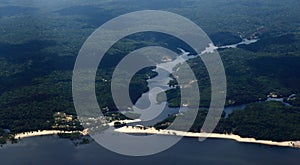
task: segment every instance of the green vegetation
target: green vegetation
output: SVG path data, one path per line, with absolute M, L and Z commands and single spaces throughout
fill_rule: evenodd
M 8 1 L 0 5 L 0 140 L 9 139 L 2 129 L 10 129 L 12 133 L 45 129 L 51 129 L 55 125 L 65 125 L 64 121 L 55 120 L 53 114 L 57 112 L 63 112 L 70 115 L 76 116 L 72 98 L 72 70 L 78 53 L 85 40 L 97 27 L 113 17 L 132 11 L 144 9 L 156 9 L 174 12 L 189 18 L 200 26 L 209 34 L 216 45 L 232 44 L 240 41 L 240 35 L 244 38 L 260 37 L 259 42 L 249 45 L 242 45 L 235 49 L 227 49 L 219 51 L 225 66 L 228 86 L 227 105 L 242 104 L 265 99 L 269 93 L 274 92 L 286 97 L 294 93 L 300 93 L 300 63 L 299 0 L 274 1 L 270 0 L 263 1 L 259 0 L 220 0 L 216 1 L 176 0 L 152 1 L 144 0 L 102 1 L 94 0 L 87 2 L 78 0 L 70 1 L 62 1 L 54 0 L 45 4 Z M 127 117 L 117 113 L 110 91 L 110 81 L 114 68 L 125 55 L 134 50 L 146 46 L 159 45 L 178 52 L 177 47 L 193 52 L 190 47 L 178 40 L 165 34 L 149 33 L 139 33 L 122 39 L 111 48 L 101 63 L 96 76 L 96 90 L 99 106 L 109 119 L 123 119 Z M 236 125 L 242 115 L 257 117 L 257 123 L 274 116 L 267 112 L 275 109 L 276 115 L 281 116 L 286 112 L 278 109 L 288 109 L 288 117 L 297 116 L 296 107 L 292 108 L 259 104 L 250 109 L 270 109 L 260 118 L 256 116 L 258 111 L 242 111 L 233 114 L 221 125 L 225 128 L 218 130 L 239 133 L 243 135 L 254 135 L 261 139 L 273 136 L 274 132 L 263 134 L 259 132 L 251 132 L 249 128 Z M 207 107 L 210 102 L 210 80 L 204 65 L 200 59 L 193 59 L 188 62 L 194 71 L 198 80 L 201 96 L 200 107 Z M 147 79 L 156 75 L 151 68 L 146 68 L 136 74 L 131 81 L 130 88 L 130 96 L 133 103 L 147 90 Z M 169 106 L 177 107 L 180 102 L 180 90 L 176 88 L 167 92 Z M 281 139 L 285 136 L 290 139 L 297 138 L 292 131 L 289 135 L 287 132 L 273 138 Z M 295 99 L 287 101 L 292 105 L 299 106 L 298 94 Z M 278 125 L 280 131 L 285 127 L 290 131 L 294 129 L 286 121 L 286 126 Z M 197 121 L 193 127 L 194 131 L 198 129 L 202 121 Z M 203 118 L 206 110 L 202 111 L 197 118 Z M 176 80 L 170 81 L 170 86 L 176 86 Z M 75 129 L 81 129 L 78 122 Z M 249 132 L 242 132 L 246 128 Z M 254 123 L 255 128 L 259 127 Z
M 277 102 L 265 102 L 263 103 L 254 103 L 247 106 L 245 110 L 239 110 L 235 111 L 226 118 L 222 117 L 214 132 L 217 133 L 237 134 L 243 137 L 254 138 L 262 140 L 287 141 L 291 140 L 291 141 L 300 139 L 300 123 L 299 119 L 300 115 L 300 107 L 288 107 L 281 103 Z M 194 124 L 190 130 L 190 131 L 195 132 L 200 132 L 205 119 L 207 115 L 207 109 L 200 109 Z M 164 129 L 171 125 L 175 118 L 175 115 L 155 125 L 155 128 L 160 129 Z
M 52 128 L 57 130 L 72 131 L 82 130 L 81 131 L 84 129 L 81 125 L 80 122 L 75 116 L 71 115 L 67 115 L 66 113 L 58 112 L 53 115 L 54 117 L 54 126 L 53 124 Z
M 256 52 L 246 50 L 253 45 L 260 44 L 263 40 L 263 39 L 257 43 L 252 44 L 236 49 L 227 49 L 219 51 L 225 67 L 228 88 L 227 89 L 227 105 L 241 104 L 264 100 L 265 100 L 269 93 L 274 92 L 286 97 L 294 93 L 300 93 L 300 77 L 298 76 L 300 73 L 300 46 L 300 40 L 298 35 L 288 35 L 289 37 L 293 36 L 293 41 L 286 47 L 287 34 L 276 38 L 276 42 L 274 43 L 269 42 L 268 46 L 264 47 L 264 49 Z M 209 76 L 202 61 L 198 59 L 193 59 L 188 62 L 194 71 L 199 82 L 199 86 L 202 102 L 199 104 L 204 107 L 208 107 L 210 100 L 210 83 Z M 179 106 L 180 100 L 180 89 L 175 90 L 173 89 L 168 92 L 168 100 L 171 106 Z M 287 51 L 281 51 L 280 47 L 284 47 Z M 175 82 L 173 81 L 169 83 L 169 84 L 174 86 Z M 284 41 L 280 41 L 280 39 L 284 39 Z
M 60 138 L 69 139 L 76 145 L 81 145 L 90 143 L 91 139 L 88 137 L 83 136 L 80 132 L 76 132 L 72 133 L 59 133 L 58 135 Z
M 219 131 L 224 131 L 228 133 L 232 133 L 237 134 L 243 137 L 253 137 L 259 139 L 268 139 L 276 141 L 295 140 L 300 140 L 300 123 L 299 119 L 300 115 L 300 108 L 296 107 L 287 107 L 281 103 L 275 102 L 268 102 L 266 103 L 257 103 L 247 106 L 245 110 L 241 111 L 237 111 L 233 113 L 226 119 L 219 124 L 220 126 Z
M 76 132 L 74 133 L 60 133 L 57 135 L 61 138 L 66 138 L 72 140 L 77 140 L 81 138 L 83 136 L 79 133 L 81 132 Z
M 2 145 L 7 143 L 9 140 L 11 143 L 15 143 L 16 142 L 16 138 L 15 140 L 12 134 L 10 134 L 10 131 L 6 130 L 0 128 L 0 145 L 2 148 Z

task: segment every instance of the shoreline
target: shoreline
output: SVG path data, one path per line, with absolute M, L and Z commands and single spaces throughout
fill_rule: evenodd
M 267 145 L 272 146 L 287 147 L 300 148 L 300 141 L 287 141 L 279 142 L 268 140 L 258 140 L 254 138 L 244 138 L 238 135 L 230 134 L 207 133 L 202 132 L 202 133 L 187 132 L 172 130 L 157 130 L 154 128 L 143 128 L 139 126 L 138 127 L 132 126 L 123 126 L 125 127 L 113 129 L 115 130 L 114 131 L 119 133 L 138 134 L 160 135 L 173 136 L 185 137 L 196 138 L 220 139 L 222 139 L 233 140 L 240 143 L 249 143 Z M 49 136 L 56 135 L 60 133 L 74 133 L 78 132 L 82 134 L 82 135 L 86 135 L 88 134 L 87 130 L 79 131 L 72 131 L 52 130 L 42 130 L 38 131 L 19 133 L 14 135 L 14 138 L 18 140 L 20 139 L 33 137 L 44 136 Z
M 142 128 L 138 127 L 128 126 L 129 127 L 124 127 L 113 130 L 116 132 L 122 133 L 137 134 L 163 135 L 172 136 L 189 137 L 194 138 L 223 139 L 233 140 L 237 142 L 243 143 L 247 143 L 260 144 L 272 146 L 287 147 L 300 148 L 300 141 L 289 141 L 277 142 L 269 140 L 258 140 L 254 138 L 243 138 L 238 135 L 230 134 L 207 133 L 199 133 L 187 132 L 172 130 L 157 130 L 154 128 Z
M 37 130 L 39 131 L 34 131 L 19 133 L 14 135 L 14 138 L 18 140 L 19 139 L 27 138 L 31 137 L 44 136 L 56 135 L 62 133 L 68 133 L 66 134 L 76 133 L 78 132 L 83 135 L 87 135 L 89 133 L 85 130 L 81 131 L 71 131 L 55 130 Z
M 88 130 L 86 129 L 82 131 L 73 131 L 55 130 L 43 130 L 31 131 L 19 133 L 13 135 L 14 139 L 18 140 L 19 139 L 34 137 L 43 136 L 47 136 L 56 135 L 62 133 L 70 134 L 72 133 L 76 133 L 78 132 L 82 135 L 88 135 Z M 121 122 L 126 124 L 133 123 L 141 121 L 142 120 L 137 119 L 135 120 L 124 120 L 120 121 Z M 119 122 L 118 119 L 109 123 L 107 123 L 108 126 L 113 127 L 115 122 Z
M 200 138 L 217 139 L 222 139 L 233 140 L 240 143 L 247 143 L 267 145 L 272 146 L 287 147 L 300 148 L 300 140 L 298 141 L 286 141 L 278 142 L 270 140 L 258 140 L 254 138 L 244 138 L 238 135 L 232 134 L 207 133 L 203 132 L 199 133 L 192 132 L 188 132 L 172 130 L 158 130 L 152 127 L 148 128 L 140 126 L 125 126 L 123 127 L 114 129 L 114 132 L 120 133 L 135 134 L 161 135 L 170 136 L 188 137 L 193 138 L 197 138 L 202 139 Z M 43 130 L 26 132 L 15 134 L 14 137 L 16 140 L 33 137 L 44 136 L 56 135 L 60 133 L 76 133 L 78 132 L 83 135 L 88 135 L 88 130 L 84 129 L 86 130 L 80 131 L 74 131 L 52 130 Z M 129 123 L 133 123 L 141 120 L 138 119 L 136 120 L 122 120 L 118 122 L 120 122 L 128 124 Z M 108 123 L 108 126 L 113 127 L 113 123 L 117 121 L 113 121 L 113 122 Z

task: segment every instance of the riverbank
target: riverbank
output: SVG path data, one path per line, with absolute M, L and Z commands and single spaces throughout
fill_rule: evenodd
M 65 134 L 80 133 L 82 135 L 88 135 L 88 130 L 86 129 L 82 131 L 72 131 L 54 130 L 44 130 L 32 131 L 19 133 L 14 135 L 14 139 L 21 139 L 25 138 L 41 136 L 45 136 L 61 134 Z M 130 120 L 114 121 L 107 124 L 107 125 L 113 127 L 115 122 L 120 122 L 126 124 L 138 122 L 142 121 L 139 119 L 135 119 L 137 120 Z
M 78 132 L 83 135 L 87 135 L 88 134 L 87 130 L 79 131 L 70 131 L 54 130 L 39 130 L 39 131 L 23 132 L 24 133 L 15 134 L 14 137 L 16 139 L 21 139 L 26 138 L 39 136 L 56 135 L 62 133 L 70 134 L 73 133 L 78 133 Z
M 278 142 L 267 140 L 257 140 L 254 138 L 243 138 L 238 135 L 231 134 L 227 134 L 207 133 L 199 133 L 187 132 L 172 130 L 157 130 L 154 128 L 146 128 L 127 126 L 129 127 L 124 127 L 116 129 L 115 128 L 115 132 L 125 133 L 136 134 L 153 134 L 158 135 L 179 136 L 185 137 L 200 138 L 206 138 L 221 139 L 225 139 L 234 140 L 238 142 L 245 143 L 253 143 L 267 145 L 285 147 L 291 147 L 300 148 L 300 141 L 290 141 Z
M 41 136 L 45 136 L 61 134 L 65 134 L 80 133 L 82 135 L 88 135 L 88 132 L 86 128 L 85 130 L 81 131 L 72 131 L 54 130 L 44 130 L 32 131 L 20 133 L 14 135 L 14 139 L 21 139 L 25 138 Z M 135 119 L 137 120 L 130 120 L 114 121 L 107 124 L 107 125 L 111 127 L 115 125 L 113 124 L 116 122 L 120 122 L 126 124 L 138 122 L 142 121 L 139 119 Z
M 172 130 L 158 130 L 152 127 L 150 128 L 144 128 L 141 126 L 125 126 L 125 127 L 114 129 L 115 132 L 123 133 L 136 134 L 147 134 L 171 136 L 189 137 L 194 138 L 201 138 L 222 139 L 235 140 L 235 141 L 243 143 L 250 143 L 267 145 L 285 147 L 289 147 L 300 148 L 300 141 L 287 141 L 279 142 L 268 140 L 258 140 L 254 138 L 245 138 L 238 136 L 240 135 L 229 134 L 207 133 L 202 132 L 202 133 L 187 132 Z M 43 130 L 39 131 L 36 131 L 20 133 L 15 135 L 14 136 L 15 139 L 21 139 L 25 138 L 43 136 L 56 135 L 62 133 L 70 134 L 73 133 L 78 133 L 78 132 L 83 135 L 87 135 L 88 131 L 87 130 L 79 131 L 72 131 L 52 130 Z M 125 123 L 133 123 L 129 121 Z M 112 126 L 112 123 L 110 123 L 110 126 Z

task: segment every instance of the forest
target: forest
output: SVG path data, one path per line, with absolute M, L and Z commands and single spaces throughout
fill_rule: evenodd
M 250 104 L 243 110 L 236 110 L 226 118 L 224 114 L 213 132 L 216 133 L 234 134 L 239 135 L 246 138 L 255 138 L 261 140 L 286 141 L 297 141 L 300 137 L 300 122 L 299 118 L 300 112 L 300 107 L 289 107 L 281 103 L 277 102 L 263 102 L 259 103 L 254 103 Z M 206 131 L 201 129 L 205 119 L 207 115 L 208 109 L 203 108 L 198 110 L 198 114 L 193 125 L 190 130 L 192 132 Z M 173 125 L 171 124 L 177 116 L 174 115 L 161 122 L 156 124 L 154 128 L 161 129 L 165 129 Z M 177 124 L 176 128 L 180 129 L 181 126 Z
M 256 0 L 251 1 L 243 0 L 219 0 L 215 2 L 201 0 L 201 4 L 193 0 L 180 0 L 172 1 L 171 5 L 165 5 L 170 1 L 147 1 L 146 6 L 133 0 L 125 0 L 120 2 L 108 0 L 83 2 L 76 0 L 69 2 L 53 3 L 59 0 L 54 0 L 48 4 L 15 3 L 11 1 L 4 1 L 0 6 L 0 138 L 7 135 L 3 130 L 8 129 L 13 133 L 46 129 L 50 129 L 54 122 L 53 113 L 58 112 L 65 112 L 72 115 L 76 115 L 72 97 L 72 72 L 77 55 L 83 43 L 93 31 L 105 22 L 114 17 L 132 11 L 148 9 L 164 10 L 180 14 L 190 19 L 200 26 L 211 38 L 214 44 L 218 46 L 240 42 L 241 38 L 259 38 L 258 42 L 248 45 L 241 45 L 237 48 L 218 50 L 225 66 L 228 87 L 226 105 L 237 105 L 265 100 L 270 93 L 275 93 L 286 98 L 292 94 L 296 94 L 295 98 L 287 100 L 294 107 L 284 107 L 275 103 L 257 104 L 249 106 L 243 111 L 234 112 L 229 118 L 222 120 L 216 131 L 221 132 L 231 132 L 245 136 L 261 138 L 269 138 L 279 140 L 300 138 L 296 135 L 298 130 L 297 110 L 299 106 L 300 84 L 300 20 L 298 8 L 300 2 L 296 0 L 278 1 L 268 0 L 264 1 Z M 162 46 L 179 53 L 177 47 L 193 52 L 188 45 L 177 39 L 166 34 L 150 33 L 139 33 L 122 39 L 111 48 L 99 66 L 96 79 L 96 90 L 98 102 L 105 113 L 109 114 L 117 110 L 112 99 L 110 89 L 110 81 L 114 68 L 125 55 L 136 49 L 147 46 Z M 198 79 L 201 96 L 200 109 L 207 108 L 210 102 L 210 79 L 203 63 L 198 57 L 188 62 L 194 71 Z M 148 89 L 146 80 L 156 75 L 151 68 L 145 68 L 134 76 L 130 85 L 130 96 L 133 103 Z M 180 90 L 176 88 L 167 92 L 169 106 L 179 106 L 180 100 Z M 200 121 L 196 121 L 193 131 L 199 129 Z M 243 120 L 245 116 L 249 116 L 254 121 Z M 176 86 L 176 78 L 168 84 Z M 268 122 L 276 121 L 281 121 L 277 125 Z M 266 125 L 258 125 L 262 121 Z M 290 125 L 288 121 L 295 122 Z

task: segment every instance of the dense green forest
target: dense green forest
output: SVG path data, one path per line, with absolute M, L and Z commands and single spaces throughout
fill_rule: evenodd
M 263 103 L 253 103 L 249 105 L 243 110 L 237 110 L 230 114 L 227 118 L 223 115 L 214 132 L 219 133 L 236 134 L 242 136 L 240 137 L 254 138 L 262 140 L 287 141 L 291 140 L 291 141 L 300 139 L 300 107 L 288 107 L 281 103 L 277 102 L 265 102 Z M 193 125 L 190 130 L 192 132 L 199 132 L 205 130 L 201 130 L 202 126 L 207 115 L 208 109 L 200 109 L 198 113 L 197 117 Z M 173 122 L 176 116 L 174 115 L 161 122 L 155 125 L 155 128 L 160 129 L 164 129 L 172 125 L 171 123 Z M 180 129 L 180 125 L 175 127 Z
M 300 38 L 299 33 L 293 33 L 276 35 L 271 32 L 264 32 L 258 36 L 260 41 L 247 45 L 240 45 L 235 49 L 223 49 L 219 50 L 225 69 L 227 80 L 227 105 L 241 104 L 264 100 L 266 99 L 268 94 L 275 93 L 280 96 L 287 97 L 300 91 L 300 79 L 298 75 L 300 74 Z M 194 71 L 199 82 L 199 87 L 202 91 L 201 97 L 202 101 L 200 105 L 204 107 L 209 106 L 210 98 L 210 83 L 209 76 L 202 61 L 198 58 L 187 61 Z M 180 100 L 180 89 L 175 90 L 173 89 L 168 92 L 170 106 L 179 106 Z M 170 82 L 171 87 L 172 86 L 176 85 L 176 80 Z
M 274 92 L 286 97 L 292 94 L 298 94 L 296 98 L 288 101 L 295 107 L 288 108 L 277 105 L 267 105 L 259 104 L 248 107 L 249 110 L 234 112 L 225 122 L 230 123 L 219 130 L 263 138 L 271 137 L 274 131 L 264 135 L 257 132 L 250 132 L 252 129 L 237 125 L 241 116 L 246 115 L 256 118 L 253 129 L 258 127 L 258 123 L 264 119 L 278 118 L 283 115 L 286 108 L 289 113 L 288 118 L 296 119 L 299 104 L 300 84 L 300 20 L 298 8 L 300 4 L 298 0 L 277 1 L 269 0 L 264 1 L 256 0 L 219 0 L 213 1 L 197 0 L 184 0 L 148 1 L 128 0 L 118 1 L 106 0 L 100 1 L 94 0 L 86 2 L 78 0 L 70 1 L 62 1 L 55 0 L 43 3 L 32 3 L 25 1 L 4 1 L 0 5 L 0 137 L 4 134 L 2 129 L 10 129 L 13 133 L 43 129 L 50 129 L 54 122 L 53 113 L 58 112 L 65 112 L 76 116 L 72 96 L 72 72 L 77 55 L 82 45 L 89 35 L 99 26 L 113 17 L 133 11 L 145 9 L 165 10 L 177 13 L 189 18 L 200 26 L 211 38 L 215 45 L 223 45 L 236 43 L 241 41 L 240 37 L 247 38 L 259 37 L 259 41 L 249 45 L 241 45 L 235 49 L 218 50 L 224 63 L 227 78 L 228 90 L 226 105 L 233 105 L 254 102 L 265 99 L 269 93 Z M 178 39 L 163 34 L 151 33 L 141 33 L 124 38 L 112 47 L 101 63 L 97 73 L 96 86 L 97 99 L 103 111 L 109 114 L 116 109 L 110 93 L 110 81 L 115 65 L 128 53 L 138 48 L 153 45 L 159 45 L 178 52 L 179 47 L 192 52 L 190 48 Z M 201 96 L 200 107 L 208 107 L 210 100 L 210 80 L 204 65 L 199 58 L 188 61 L 198 78 Z M 131 100 L 135 102 L 142 94 L 148 90 L 146 80 L 156 75 L 151 68 L 146 68 L 135 75 L 131 82 L 130 89 Z M 167 91 L 169 106 L 178 106 L 180 101 L 179 88 Z M 297 129 L 287 124 L 286 133 L 273 137 L 279 140 L 286 138 L 290 139 L 297 138 L 294 134 Z M 261 118 L 256 117 L 258 110 L 265 117 Z M 274 110 L 278 116 L 270 115 L 269 111 Z M 176 79 L 169 84 L 176 85 Z M 288 135 L 287 130 L 295 129 Z M 277 127 L 273 124 L 270 128 Z M 195 125 L 201 125 L 200 121 Z M 266 129 L 266 125 L 260 129 Z

